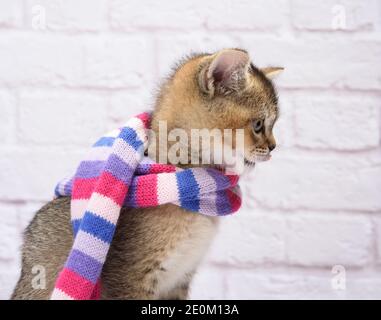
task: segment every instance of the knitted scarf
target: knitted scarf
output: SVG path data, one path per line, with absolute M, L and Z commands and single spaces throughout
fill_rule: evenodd
M 226 175 L 220 170 L 203 168 L 181 169 L 172 165 L 156 163 L 144 156 L 148 143 L 148 129 L 150 125 L 150 114 L 144 113 L 130 119 L 125 126 L 103 137 L 96 142 L 85 160 L 81 162 L 74 176 L 59 183 L 55 191 L 56 197 L 71 196 L 71 219 L 74 237 L 74 242 L 63 269 L 58 276 L 51 299 L 62 299 L 79 300 L 98 299 L 100 295 L 100 275 L 113 237 L 120 212 L 122 207 L 137 207 L 141 208 L 171 203 L 175 204 L 187 210 L 211 216 L 222 216 L 236 212 L 240 208 L 241 202 L 238 184 L 238 176 Z

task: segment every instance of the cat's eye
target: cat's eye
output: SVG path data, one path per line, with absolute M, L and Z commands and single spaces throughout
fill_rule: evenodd
M 258 134 L 262 130 L 263 126 L 263 120 L 257 120 L 253 121 L 253 128 L 254 132 Z

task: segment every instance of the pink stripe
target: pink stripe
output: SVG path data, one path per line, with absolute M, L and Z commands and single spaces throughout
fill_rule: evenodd
M 72 198 L 73 199 L 89 199 L 97 183 L 98 179 L 97 177 L 93 178 L 87 178 L 89 179 L 81 178 L 76 178 L 73 183 Z
M 178 201 L 179 199 L 179 192 L 177 186 L 177 180 L 175 174 L 163 173 L 157 175 L 157 188 L 156 190 L 158 198 L 158 203 L 163 204 L 171 202 Z
M 169 173 L 176 172 L 176 167 L 172 165 L 166 164 L 151 164 L 149 168 L 149 174 L 160 173 Z
M 95 192 L 92 195 L 90 200 L 87 205 L 86 210 L 87 210 L 105 219 L 111 223 L 116 225 L 119 214 L 121 207 L 110 198 Z
M 57 288 L 55 288 L 51 296 L 51 300 L 74 300 L 74 298 L 68 295 L 61 290 Z
M 56 283 L 56 288 L 59 289 L 71 297 L 76 300 L 87 300 L 91 298 L 95 285 L 86 279 L 85 279 L 76 273 L 66 268 L 64 268 L 60 274 Z
M 116 178 L 108 172 L 104 172 L 99 176 L 99 180 L 95 190 L 94 191 L 111 199 L 117 204 L 121 207 L 128 192 L 128 188 L 126 184 Z
M 71 202 L 71 220 L 74 220 L 83 218 L 83 216 L 86 210 L 89 200 L 87 199 L 72 199 Z
M 241 198 L 235 193 L 229 189 L 227 189 L 226 192 L 226 194 L 230 202 L 232 211 L 233 213 L 238 211 L 240 209 L 241 205 Z
M 148 175 L 144 176 L 140 176 L 137 180 L 136 199 L 136 203 L 141 207 L 154 206 L 158 205 L 157 186 L 157 175 Z
M 89 298 L 92 300 L 99 300 L 101 295 L 101 282 L 99 279 L 94 289 L 91 297 Z
M 232 187 L 233 185 L 233 187 L 236 186 L 239 180 L 239 176 L 235 175 L 226 175 L 226 178 L 227 176 L 230 181 Z
M 147 128 L 148 128 L 150 124 L 150 117 L 149 113 L 143 113 L 138 115 L 137 114 L 136 118 L 139 118 L 143 123 L 146 129 Z

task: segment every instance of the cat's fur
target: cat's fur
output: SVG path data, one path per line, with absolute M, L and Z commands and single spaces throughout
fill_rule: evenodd
M 245 154 L 247 166 L 264 159 L 276 145 L 271 131 L 278 115 L 277 97 L 270 78 L 282 68 L 257 69 L 250 61 L 246 51 L 238 49 L 228 49 L 212 54 L 193 55 L 177 66 L 173 74 L 161 88 L 154 110 L 151 129 L 158 131 L 158 120 L 167 120 L 168 129 L 181 128 L 188 131 L 192 128 L 245 129 Z M 197 267 L 216 231 L 218 219 L 196 214 L 192 214 L 175 205 L 169 204 L 145 209 L 123 209 L 118 222 L 115 235 L 102 274 L 102 299 L 183 299 L 187 298 L 190 281 Z M 70 221 L 70 198 L 60 198 L 52 201 L 39 210 L 24 233 L 21 275 L 11 299 L 49 299 L 56 279 L 65 262 L 72 244 L 72 231 Z M 37 265 L 44 266 L 46 273 L 46 289 L 32 289 L 33 276 L 32 268 Z M 259 119 L 263 120 L 263 129 L 258 134 L 253 131 L 253 123 Z

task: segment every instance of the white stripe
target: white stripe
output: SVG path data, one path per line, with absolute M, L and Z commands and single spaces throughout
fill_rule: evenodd
M 155 164 L 155 161 L 154 161 L 150 158 L 148 156 L 144 156 L 140 162 L 140 164 Z
M 140 154 L 130 145 L 123 140 L 118 138 L 115 142 L 114 145 L 114 153 L 126 163 L 130 165 L 134 165 L 138 161 L 139 157 Z
M 121 207 L 111 199 L 102 195 L 98 193 L 94 192 L 91 197 L 86 210 L 87 210 L 105 219 L 111 223 L 116 225 L 119 215 Z
M 57 288 L 56 287 L 53 291 L 53 292 L 50 299 L 53 300 L 74 300 L 74 298 L 65 293 L 61 290 Z
M 59 182 L 58 189 L 59 194 L 63 196 L 67 195 L 65 193 L 65 187 L 68 182 L 73 178 L 71 177 L 66 177 L 66 178 Z
M 132 118 L 127 122 L 126 126 L 134 130 L 136 133 L 139 139 L 144 143 L 147 141 L 147 135 L 145 127 L 143 121 L 138 118 Z
M 102 136 L 105 137 L 110 137 L 113 138 L 111 137 L 115 138 L 118 137 L 119 133 L 120 135 L 121 129 L 115 129 L 109 132 Z
M 109 248 L 109 244 L 93 236 L 92 235 L 81 230 L 79 230 L 76 236 L 75 241 L 73 248 L 78 250 L 84 253 L 93 258 L 99 262 L 103 264 L 106 258 Z
M 203 169 L 195 168 L 192 172 L 194 176 L 196 181 L 200 188 L 200 196 L 201 198 L 203 193 L 207 193 L 215 191 L 217 187 L 216 183 L 213 177 L 212 177 Z
M 217 211 L 216 204 L 216 196 L 213 192 L 217 189 L 217 185 L 214 179 L 207 173 L 206 173 L 204 169 L 194 169 L 193 172 L 196 181 L 200 188 L 200 199 L 199 203 L 200 207 L 200 212 L 209 215 L 215 216 Z
M 159 204 L 162 204 L 170 202 L 178 201 L 179 199 L 179 195 L 177 185 L 177 180 L 175 175 L 171 173 L 163 173 L 157 175 L 157 192 L 158 200 Z
M 201 198 L 199 202 L 200 208 L 200 212 L 206 215 L 212 216 L 216 216 L 217 214 L 216 197 L 216 193 L 211 193 L 206 196 L 202 197 Z
M 109 146 L 103 146 L 101 147 L 95 147 L 90 149 L 85 158 L 84 161 L 106 161 L 111 152 L 112 148 Z
M 90 201 L 86 199 L 72 199 L 71 202 L 71 220 L 73 220 L 82 219 L 88 203 Z
M 64 180 L 61 182 L 60 183 L 58 190 L 60 195 L 65 195 L 65 190 L 66 180 Z

